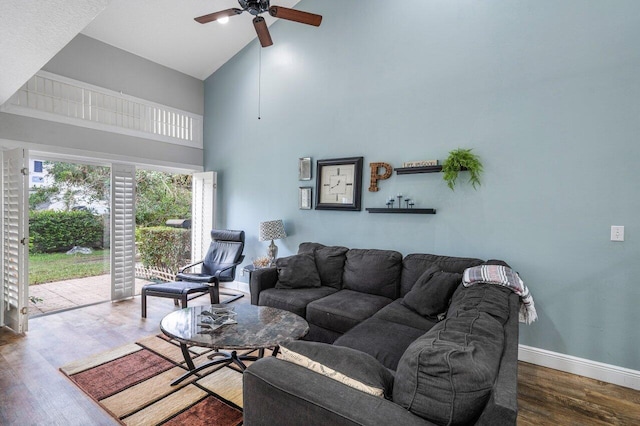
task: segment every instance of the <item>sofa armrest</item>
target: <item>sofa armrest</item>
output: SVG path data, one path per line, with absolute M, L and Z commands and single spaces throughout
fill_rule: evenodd
M 516 425 L 518 409 L 517 402 L 517 383 L 519 328 L 519 312 L 520 298 L 515 294 L 511 294 L 509 298 L 509 318 L 504 326 L 505 335 L 504 344 L 504 348 L 498 374 L 492 390 L 491 397 L 476 424 L 489 426 L 498 424 L 503 425 Z
M 273 267 L 271 268 L 266 268 L 256 269 L 251 275 L 250 288 L 251 304 L 258 305 L 259 297 L 260 292 L 266 289 L 275 287 L 278 277 L 277 269 Z
M 244 424 L 249 426 L 264 425 L 303 425 L 307 426 L 336 425 L 379 425 L 383 424 L 422 425 L 434 425 L 426 420 L 412 414 L 405 409 L 389 400 L 368 394 L 345 385 L 337 381 L 292 363 L 268 356 L 256 362 L 246 369 L 243 376 L 243 404 Z

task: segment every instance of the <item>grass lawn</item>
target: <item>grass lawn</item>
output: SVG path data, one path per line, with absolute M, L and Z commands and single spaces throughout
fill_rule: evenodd
M 109 273 L 110 263 L 109 254 L 109 250 L 96 250 L 92 253 L 87 255 L 80 254 L 70 255 L 63 253 L 33 254 L 29 254 L 29 284 L 31 285 L 77 278 L 87 277 L 105 274 Z

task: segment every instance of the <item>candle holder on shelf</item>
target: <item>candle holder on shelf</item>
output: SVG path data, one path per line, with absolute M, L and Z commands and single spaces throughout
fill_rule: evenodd
M 405 209 L 414 208 L 415 204 L 414 200 L 408 197 L 404 197 L 402 193 L 399 193 L 395 196 L 390 196 L 386 202 L 386 208 L 395 208 L 396 198 L 398 203 L 397 205 L 397 209 L 403 209 L 403 205 L 402 204 L 404 200 L 405 205 Z
M 395 199 L 392 197 L 390 197 L 386 204 L 387 208 L 393 208 L 394 202 L 395 204 Z

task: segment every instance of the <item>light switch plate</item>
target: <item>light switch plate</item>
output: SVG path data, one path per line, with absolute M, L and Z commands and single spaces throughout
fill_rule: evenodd
M 611 241 L 624 241 L 624 226 L 611 226 Z

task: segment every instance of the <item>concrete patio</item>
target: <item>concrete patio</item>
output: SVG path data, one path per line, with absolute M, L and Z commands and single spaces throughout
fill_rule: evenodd
M 101 276 L 88 277 L 34 285 L 29 285 L 29 295 L 43 300 L 36 303 L 29 301 L 29 316 L 32 317 L 48 313 L 111 300 L 111 278 L 110 274 L 100 275 Z M 147 280 L 136 278 L 135 287 L 135 295 L 139 295 L 144 284 L 151 282 Z

